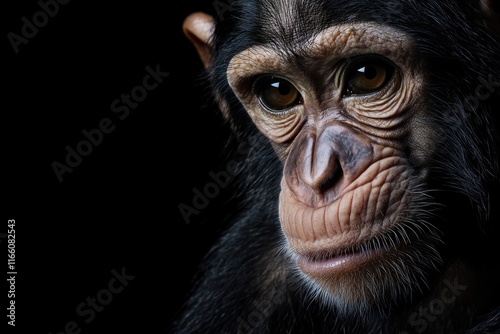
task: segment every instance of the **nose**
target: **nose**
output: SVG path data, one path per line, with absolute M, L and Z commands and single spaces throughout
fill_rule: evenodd
M 295 140 L 285 167 L 285 178 L 288 185 L 298 200 L 312 207 L 326 205 L 334 201 L 341 195 L 343 190 L 359 176 L 370 164 L 373 160 L 373 152 L 372 147 L 368 139 L 339 122 L 335 121 L 322 128 L 319 132 L 314 126 L 304 130 Z

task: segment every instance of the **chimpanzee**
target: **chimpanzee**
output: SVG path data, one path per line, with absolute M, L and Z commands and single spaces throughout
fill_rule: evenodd
M 243 165 L 229 169 L 236 205 L 229 207 L 227 227 L 200 266 L 200 273 L 178 319 L 173 324 L 172 333 L 306 333 L 395 333 L 500 333 L 499 137 L 500 91 L 500 0 L 235 0 L 223 14 L 195 12 L 184 20 L 183 31 L 198 53 L 205 68 L 204 76 L 222 121 L 231 131 L 229 147 L 246 146 Z

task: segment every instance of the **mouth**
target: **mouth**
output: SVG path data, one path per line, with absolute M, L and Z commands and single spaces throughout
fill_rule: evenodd
M 325 243 L 329 246 L 323 246 L 319 248 L 296 251 L 296 261 L 298 266 L 304 273 L 313 277 L 324 277 L 347 272 L 352 272 L 366 268 L 376 266 L 379 260 L 386 259 L 406 251 L 413 244 L 419 240 L 419 236 L 408 232 L 404 233 L 405 237 L 398 237 L 397 234 L 390 230 L 385 233 L 373 236 L 369 239 L 343 247 L 333 240 Z
M 297 264 L 304 273 L 313 276 L 322 276 L 334 274 L 343 271 L 353 271 L 364 266 L 368 263 L 372 263 L 377 258 L 381 257 L 386 253 L 392 251 L 381 247 L 380 248 L 364 247 L 359 246 L 351 250 L 338 252 L 325 250 L 306 254 L 298 254 L 297 260 Z

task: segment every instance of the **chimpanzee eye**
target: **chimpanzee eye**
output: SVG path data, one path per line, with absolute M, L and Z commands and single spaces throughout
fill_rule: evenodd
M 267 76 L 258 80 L 256 84 L 255 89 L 261 104 L 264 108 L 271 112 L 282 112 L 295 106 L 301 102 L 301 96 L 299 92 L 291 82 L 284 78 L 272 76 Z
M 346 86 L 344 92 L 344 96 L 369 94 L 381 90 L 391 79 L 395 70 L 394 66 L 387 61 L 378 58 L 367 59 L 365 58 L 361 60 L 354 62 L 347 73 L 346 82 Z

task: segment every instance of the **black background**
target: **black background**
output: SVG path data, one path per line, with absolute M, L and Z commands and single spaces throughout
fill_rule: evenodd
M 2 4 L 4 58 L 2 112 L 2 150 L 3 184 L 1 233 L 6 233 L 8 219 L 16 219 L 16 333 L 61 333 L 69 321 L 74 321 L 82 333 L 166 333 L 189 287 L 197 263 L 219 230 L 215 223 L 206 221 L 211 210 L 219 210 L 217 197 L 187 224 L 179 212 L 179 203 L 192 204 L 193 188 L 201 188 L 210 181 L 209 172 L 221 167 L 219 157 L 225 135 L 216 114 L 206 107 L 207 98 L 199 77 L 203 68 L 194 48 L 182 33 L 182 21 L 192 12 L 201 10 L 213 13 L 215 1 L 144 1 L 122 2 L 74 1 L 59 6 L 59 12 L 15 53 L 7 34 L 11 32 L 20 35 L 24 17 L 32 22 L 33 15 L 42 9 L 36 0 Z M 75 148 L 84 137 L 81 131 L 95 129 L 103 118 L 111 119 L 115 127 L 72 172 L 63 174 L 63 182 L 59 182 L 51 165 L 55 161 L 64 163 L 67 145 Z M 148 65 L 154 69 L 157 65 L 170 75 L 121 121 L 110 107 L 113 101 L 142 83 Z M 76 311 L 78 305 L 108 288 L 113 269 L 136 277 L 88 323 Z M 7 313 L 7 287 L 3 278 L 2 313 Z M 2 239 L 2 262 L 7 263 L 6 241 Z M 2 322 L 9 320 L 2 315 Z

